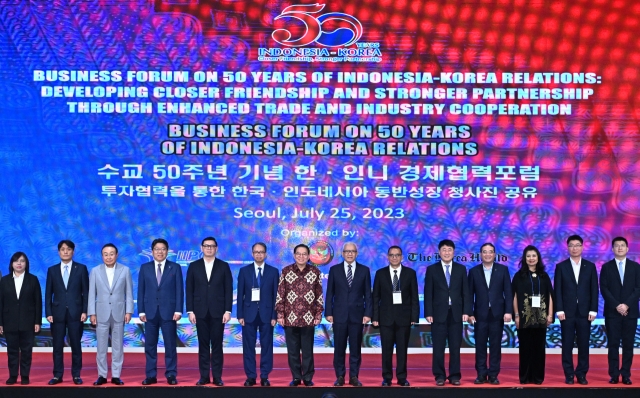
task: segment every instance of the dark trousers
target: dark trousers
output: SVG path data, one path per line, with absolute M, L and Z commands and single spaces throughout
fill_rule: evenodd
M 28 331 L 4 332 L 5 338 L 6 338 L 7 350 L 8 368 L 10 377 L 17 378 L 19 372 L 23 379 L 24 378 L 28 378 L 30 373 L 30 369 L 32 361 L 32 352 L 35 333 L 33 329 Z
M 392 325 L 380 325 L 380 333 L 382 357 L 382 378 L 390 381 L 393 377 L 393 368 L 392 364 L 394 344 L 396 348 L 396 376 L 398 380 L 406 380 L 407 376 L 407 361 L 408 345 L 411 329 L 411 325 L 400 325 L 396 323 Z
M 605 325 L 608 343 L 608 364 L 610 377 L 618 378 L 621 374 L 623 378 L 630 378 L 631 374 L 631 368 L 633 359 L 634 341 L 638 318 L 630 318 L 627 316 L 617 316 L 615 317 L 609 317 L 605 318 Z M 619 367 L 619 353 L 620 341 L 622 344 L 622 368 Z
M 222 375 L 223 361 L 223 341 L 225 324 L 222 322 L 222 318 L 212 318 L 208 312 L 205 317 L 196 317 L 196 325 L 199 348 L 199 369 L 201 378 L 208 379 L 210 370 L 214 379 L 220 379 Z
M 288 362 L 292 375 L 293 379 L 303 379 L 311 382 L 315 373 L 313 351 L 315 326 L 309 326 L 307 327 L 285 327 L 285 335 L 288 357 Z M 302 361 L 299 359 L 302 352 Z
M 453 381 L 460 380 L 461 376 L 460 365 L 460 349 L 462 341 L 462 319 L 453 319 L 452 311 L 449 309 L 446 321 L 434 323 L 431 326 L 433 344 L 432 371 L 436 380 L 441 380 L 446 379 L 445 360 L 445 351 L 447 339 L 449 348 L 449 375 L 448 380 Z
M 348 342 L 350 351 L 349 358 L 349 377 L 358 377 L 361 363 L 361 349 L 363 333 L 363 327 L 362 323 L 334 323 L 332 328 L 334 336 L 334 361 L 333 363 L 335 371 L 337 377 L 346 375 L 345 358 L 347 343 Z
M 270 322 L 263 323 L 258 313 L 253 322 L 248 323 L 245 318 L 245 324 L 242 328 L 243 342 L 243 360 L 245 373 L 248 378 L 257 379 L 256 360 L 256 344 L 258 330 L 259 334 L 261 351 L 260 358 L 260 378 L 268 378 L 269 375 L 273 368 L 273 334 L 274 328 Z
M 71 371 L 72 377 L 80 377 L 82 365 L 82 359 L 81 342 L 83 331 L 83 323 L 78 319 L 72 319 L 68 310 L 66 310 L 65 317 L 61 319 L 54 317 L 50 327 L 53 341 L 53 360 L 54 364 L 53 373 L 54 377 L 62 378 L 64 373 L 64 340 L 68 332 L 68 343 L 72 351 L 72 364 Z
M 501 355 L 501 345 L 503 334 L 504 325 L 503 314 L 499 314 L 495 316 L 490 308 L 487 319 L 482 321 L 477 320 L 474 327 L 475 344 L 475 358 L 476 362 L 475 367 L 479 378 L 484 379 L 488 377 L 492 379 L 497 377 L 500 371 Z M 489 344 L 489 366 L 487 369 L 487 341 Z
M 565 378 L 572 379 L 574 375 L 580 378 L 585 377 L 589 369 L 589 349 L 591 324 L 587 317 L 581 318 L 572 317 L 561 321 L 562 349 L 562 362 Z M 578 354 L 578 362 L 574 371 L 573 360 L 573 349 L 575 340 L 577 340 Z
M 177 373 L 176 326 L 176 322 L 172 320 L 163 320 L 158 309 L 154 318 L 152 319 L 147 318 L 145 325 L 145 347 L 146 367 L 145 372 L 147 378 L 157 378 L 157 348 L 160 330 L 162 330 L 165 350 L 165 377 L 176 377 Z
M 519 377 L 520 383 L 543 383 L 545 375 L 545 360 L 546 338 L 546 328 L 521 328 L 517 330 L 519 342 Z

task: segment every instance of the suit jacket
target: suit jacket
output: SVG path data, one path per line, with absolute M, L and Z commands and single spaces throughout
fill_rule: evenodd
M 249 323 L 253 322 L 259 313 L 262 323 L 269 323 L 277 318 L 275 307 L 279 278 L 279 273 L 278 269 L 265 263 L 263 267 L 260 288 L 260 301 L 255 302 L 251 300 L 251 296 L 253 287 L 257 287 L 257 280 L 255 271 L 254 262 L 241 268 L 238 275 L 237 298 L 237 319 L 243 319 Z
M 88 307 L 88 299 L 89 281 L 87 267 L 73 260 L 69 275 L 68 285 L 66 289 L 62 278 L 61 264 L 59 263 L 48 268 L 45 293 L 45 311 L 46 317 L 53 316 L 53 320 L 64 318 L 67 308 L 71 317 L 75 320 L 80 321 L 82 313 L 87 313 Z
M 434 323 L 439 323 L 446 322 L 449 308 L 449 296 L 451 299 L 451 304 L 452 316 L 456 322 L 462 322 L 462 315 L 472 315 L 471 297 L 469 293 L 469 287 L 466 267 L 456 262 L 452 262 L 450 282 L 450 286 L 447 286 L 445 274 L 442 264 L 439 260 L 438 262 L 427 267 L 425 280 L 424 293 L 424 307 L 425 317 L 433 317 Z
M 372 322 L 378 322 L 384 326 L 390 326 L 396 323 L 403 326 L 408 326 L 413 322 L 418 324 L 419 318 L 419 299 L 416 273 L 413 269 L 403 266 L 401 271 L 399 280 L 402 300 L 402 304 L 393 304 L 393 289 L 392 280 L 390 274 L 389 265 L 378 270 L 375 275 L 372 297 L 373 302 L 372 307 Z
M 42 321 L 42 304 L 41 287 L 38 279 L 35 275 L 25 272 L 19 300 L 16 293 L 14 279 L 11 273 L 3 277 L 0 281 L 0 324 L 4 329 L 5 332 L 33 331 L 35 325 L 41 325 Z
M 88 316 L 96 315 L 98 322 L 107 322 L 112 314 L 115 322 L 123 322 L 126 313 L 132 314 L 134 309 L 132 287 L 132 279 L 130 269 L 122 264 L 116 263 L 114 273 L 113 282 L 110 287 L 106 271 L 106 265 L 102 264 L 92 269 L 90 273 L 88 308 Z
M 215 258 L 209 281 L 207 278 L 204 259 L 200 259 L 195 261 L 190 264 L 187 271 L 186 290 L 186 298 L 187 312 L 193 312 L 197 317 L 205 317 L 208 312 L 212 318 L 222 318 L 226 311 L 232 311 L 233 291 L 233 282 L 230 268 L 228 263 L 217 258 Z
M 344 262 L 340 262 L 330 268 L 327 287 L 325 313 L 325 317 L 330 316 L 334 317 L 333 323 L 349 323 L 362 324 L 363 317 L 372 317 L 372 301 L 370 269 L 366 266 L 357 262 L 353 275 L 351 287 L 348 285 L 347 278 L 344 268 Z
M 488 321 L 490 307 L 494 316 L 499 317 L 507 313 L 511 314 L 513 311 L 513 297 L 511 285 L 511 278 L 507 267 L 498 263 L 493 264 L 490 281 L 490 285 L 487 287 L 485 276 L 482 263 L 469 270 L 468 281 L 469 279 L 469 293 L 470 297 L 473 302 L 473 314 L 477 321 Z
M 576 281 L 572 265 L 570 259 L 567 259 L 556 265 L 554 280 L 554 312 L 564 311 L 566 318 L 575 318 L 573 317 L 587 318 L 590 312 L 597 312 L 599 296 L 598 293 L 598 278 L 595 264 L 582 258 L 581 263 L 578 282 Z
M 179 264 L 166 260 L 160 284 L 158 285 L 156 277 L 155 261 L 148 262 L 141 265 L 138 278 L 138 291 L 137 300 L 139 313 L 144 313 L 148 319 L 153 319 L 158 311 L 162 320 L 172 320 L 175 313 L 182 313 L 184 300 L 182 268 Z
M 615 259 L 608 262 L 602 265 L 600 279 L 600 287 L 602 295 L 604 299 L 604 317 L 615 317 L 622 316 L 617 312 L 616 307 L 620 304 L 626 304 L 629 308 L 627 317 L 632 318 L 639 318 L 639 310 L 638 301 L 640 297 L 640 264 L 627 258 L 626 263 L 624 277 L 624 283 L 621 283 L 617 262 Z

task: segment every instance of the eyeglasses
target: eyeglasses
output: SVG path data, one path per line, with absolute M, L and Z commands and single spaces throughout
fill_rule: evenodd
M 393 258 L 401 258 L 402 256 L 402 254 L 388 254 L 388 257 Z
M 251 253 L 258 255 L 262 255 L 266 253 L 266 251 L 254 251 Z
M 208 249 L 212 249 L 217 247 L 217 245 L 202 245 L 203 248 Z
M 357 250 L 343 250 L 343 253 L 348 254 L 353 254 L 357 253 Z
M 569 245 L 567 246 L 571 249 L 575 248 L 579 248 L 583 246 L 582 244 L 571 244 L 573 245 Z

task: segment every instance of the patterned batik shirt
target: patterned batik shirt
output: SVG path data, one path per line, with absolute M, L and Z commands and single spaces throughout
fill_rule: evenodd
M 321 272 L 318 268 L 307 264 L 303 270 L 300 270 L 296 264 L 284 267 L 280 276 L 276 301 L 276 309 L 278 320 L 284 320 L 284 326 L 301 327 L 314 326 L 314 320 L 321 321 L 323 310 L 323 302 Z

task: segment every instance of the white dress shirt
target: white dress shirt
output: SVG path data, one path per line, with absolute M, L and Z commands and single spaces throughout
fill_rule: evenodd
M 211 275 L 213 267 L 215 261 L 215 257 L 214 257 L 211 262 L 207 262 L 203 257 L 203 260 L 205 265 L 205 269 L 207 277 L 207 281 L 209 281 L 211 279 Z
M 453 263 L 445 263 L 445 262 L 441 260 L 441 262 L 444 274 L 446 279 L 447 265 L 449 266 L 449 272 L 450 276 L 452 275 L 452 271 Z M 451 297 L 449 297 L 449 305 L 451 305 Z
M 355 260 L 352 264 L 351 262 L 352 278 L 355 274 L 356 264 Z M 344 267 L 345 276 L 348 275 L 348 267 L 349 263 L 345 261 L 343 265 Z M 392 273 L 393 275 L 393 272 Z M 399 279 L 399 276 L 398 277 Z
M 108 282 L 110 289 L 113 285 L 113 281 L 115 273 L 115 263 L 113 267 L 109 267 L 105 265 L 105 269 L 108 281 Z
M 393 272 L 396 271 L 397 271 L 398 280 L 400 280 L 400 276 L 402 267 L 402 265 L 395 269 L 390 265 L 389 266 L 390 273 L 392 284 L 393 284 L 394 275 L 397 275 Z
M 70 261 L 70 262 L 66 264 L 62 262 L 61 263 L 61 274 L 63 277 L 64 279 L 64 274 L 65 266 L 68 266 L 68 268 L 67 270 L 70 276 L 73 261 Z
M 14 271 L 13 275 L 15 286 L 16 292 L 18 299 L 19 299 L 22 286 L 23 285 L 25 272 L 23 272 L 20 276 L 16 276 L 16 275 Z
M 580 274 L 581 264 L 582 259 L 580 258 L 577 263 L 571 258 L 570 257 L 570 261 L 576 282 L 576 284 L 578 283 Z M 588 315 L 595 317 L 597 314 L 597 312 L 590 311 Z M 559 311 L 555 313 L 557 314 L 555 315 L 563 315 L 566 313 L 563 311 Z

